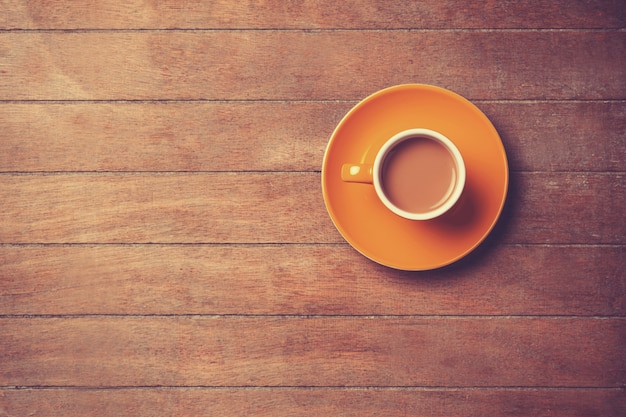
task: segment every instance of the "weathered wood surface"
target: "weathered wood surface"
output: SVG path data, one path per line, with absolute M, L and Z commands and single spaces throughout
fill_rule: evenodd
M 80 0 L 73 2 L 0 0 L 0 415 L 94 416 L 98 415 L 417 416 L 622 416 L 626 405 L 626 304 L 624 187 L 626 120 L 625 9 L 622 1 L 506 0 L 494 2 L 331 0 L 275 1 Z M 504 212 L 491 236 L 473 253 L 445 269 L 416 273 L 390 270 L 364 258 L 345 243 L 328 218 L 321 196 L 320 169 L 325 146 L 335 125 L 357 101 L 383 87 L 408 82 L 435 84 L 466 96 L 487 114 L 501 135 L 511 167 L 511 184 Z
M 626 318 L 505 318 L 323 317 L 117 317 L 105 316 L 70 318 L 0 318 L 0 338 L 3 342 L 0 360 L 4 365 L 0 377 L 0 385 L 39 386 L 273 386 L 362 386 L 541 387 L 621 387 L 626 370 L 624 359 Z
M 626 311 L 626 297 L 624 293 L 626 260 L 621 246 L 503 246 L 480 249 L 459 264 L 440 270 L 415 273 L 391 270 L 367 260 L 347 245 L 105 245 L 17 246 L 1 247 L 0 256 L 0 315 L 65 315 L 98 314 L 161 315 L 182 314 L 237 315 L 242 314 L 269 315 L 533 315 L 622 316 Z
M 0 32 L 0 97 L 6 100 L 309 100 L 360 99 L 381 88 L 411 82 L 439 85 L 473 99 L 622 99 L 626 94 L 623 69 L 626 65 L 626 31 L 549 31 L 545 32 L 509 31 L 425 31 L 261 31 L 155 32 Z
M 327 214 L 321 196 L 320 174 L 315 173 L 179 173 L 106 174 L 3 175 L 0 185 L 0 243 L 339 243 L 343 241 Z M 508 205 L 500 222 L 499 237 L 502 242 L 515 243 L 623 244 L 626 234 L 626 220 L 623 209 L 625 199 L 622 173 L 521 173 L 511 179 Z
M 45 103 L 0 103 L 0 170 L 5 172 L 74 171 L 319 171 L 324 150 L 334 127 L 356 102 L 219 102 Z M 626 134 L 626 105 L 623 101 L 476 102 L 498 130 L 506 149 L 511 171 L 626 171 L 626 154 L 623 147 Z
M 400 0 L 374 1 L 357 1 L 309 0 L 294 2 L 285 2 L 280 0 L 262 1 L 244 1 L 214 0 L 210 2 L 167 0 L 136 0 L 121 2 L 114 0 L 87 0 L 73 1 L 71 5 L 43 0 L 1 0 L 0 5 L 7 11 L 0 16 L 0 29 L 148 29 L 258 28 L 283 29 L 296 28 L 375 28 L 382 29 L 405 28 L 584 28 L 619 28 L 624 26 L 625 11 L 620 0 L 591 0 L 582 1 L 560 0 L 541 0 L 530 3 L 517 0 L 501 0 L 497 2 L 466 2 L 461 5 L 455 0 L 433 0 L 410 2 Z
M 462 415 L 468 417 L 500 416 L 515 417 L 541 416 L 562 417 L 622 417 L 626 402 L 626 397 L 621 389 L 484 389 L 437 389 L 405 388 L 399 389 L 347 388 L 296 389 L 292 388 L 258 389 L 224 388 L 211 389 L 198 387 L 193 389 L 151 388 L 127 389 L 44 389 L 0 390 L 0 410 L 11 416 L 44 415 L 50 417 L 64 417 L 71 415 L 86 417 L 122 415 L 132 415 L 138 417 L 171 416 L 214 416 L 218 415 L 272 417 L 280 416 L 307 417 L 314 415 L 338 415 L 350 417 L 403 417 L 407 416 L 438 417 L 444 415 Z

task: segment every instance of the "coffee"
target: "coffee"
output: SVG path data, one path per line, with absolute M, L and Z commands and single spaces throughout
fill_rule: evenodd
M 409 138 L 398 143 L 386 154 L 382 168 L 380 180 L 384 193 L 390 202 L 402 210 L 413 213 L 424 213 L 436 209 L 444 204 L 450 197 L 455 187 L 458 175 L 454 157 L 444 145 L 437 141 L 427 137 L 418 136 Z

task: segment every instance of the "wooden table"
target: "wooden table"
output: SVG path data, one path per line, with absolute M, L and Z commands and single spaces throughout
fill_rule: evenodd
M 626 20 L 623 0 L 504 0 L 495 2 L 335 0 L 269 1 L 83 0 L 71 2 L 0 0 L 0 416 L 97 416 L 623 416 L 626 409 L 626 291 L 625 254 Z M 494 122 L 508 153 L 511 181 L 505 210 L 495 230 L 474 253 L 447 268 L 419 273 L 392 270 L 365 259 L 342 239 L 325 211 L 320 184 L 321 161 L 329 136 L 343 115 L 362 98 L 382 88 L 403 83 L 427 83 L 450 89 L 472 100 Z

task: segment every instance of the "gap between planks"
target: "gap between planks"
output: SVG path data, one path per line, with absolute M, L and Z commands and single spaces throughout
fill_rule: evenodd
M 229 170 L 225 171 L 205 170 L 183 170 L 153 171 L 155 170 L 141 171 L 136 170 L 128 171 L 124 170 L 118 171 L 95 171 L 91 170 L 85 171 L 62 171 L 0 171 L 0 176 L 119 176 L 132 175 L 139 176 L 152 175 L 156 176 L 197 175 L 235 175 L 250 174 L 273 175 L 320 175 L 322 170 L 287 171 L 283 170 Z M 606 170 L 598 171 L 582 170 L 578 171 L 570 170 L 527 170 L 520 169 L 516 170 L 509 170 L 509 174 L 516 174 L 520 173 L 527 174 L 579 174 L 605 175 L 617 175 L 626 174 L 626 171 L 620 170 Z
M 92 28 L 65 28 L 61 29 L 43 28 L 34 29 L 20 28 L 8 28 L 0 29 L 0 34 L 5 33 L 138 33 L 202 33 L 225 32 L 291 32 L 314 33 L 341 32 L 356 32 L 375 33 L 394 32 L 417 33 L 455 33 L 464 32 L 487 33 L 573 33 L 588 32 L 592 33 L 615 32 L 626 32 L 626 28 L 605 28 L 601 27 L 593 28 L 469 28 L 412 28 L 408 27 L 400 28 L 362 28 L 358 27 L 348 28 L 316 28 L 312 27 L 292 28 L 271 27 L 263 28 L 217 28 L 134 28 L 114 29 Z
M 289 390 L 300 390 L 323 391 L 329 390 L 346 391 L 407 391 L 440 392 L 485 391 L 536 391 L 540 390 L 553 391 L 602 390 L 621 391 L 626 390 L 626 387 L 604 386 L 420 386 L 416 385 L 396 386 L 378 386 L 374 385 L 354 386 L 305 386 L 294 386 L 282 385 L 278 386 L 258 385 L 238 385 L 226 386 L 204 385 L 163 385 L 111 386 L 53 385 L 9 385 L 0 386 L 0 390 L 69 390 L 94 391 L 135 390 L 207 390 L 216 391 L 239 390 L 266 390 L 270 391 Z
M 157 248 L 180 247 L 211 247 L 246 248 L 295 247 L 312 248 L 335 247 L 348 247 L 350 243 L 346 242 L 259 242 L 261 243 L 253 242 L 0 242 L 0 249 L 5 248 L 69 247 L 80 247 L 84 248 L 97 247 L 153 247 Z M 583 248 L 626 248 L 626 244 L 613 243 L 509 243 L 504 242 L 497 245 L 502 247 L 523 248 Z M 409 272 L 420 272 L 418 271 L 406 271 Z
M 196 318 L 205 319 L 265 319 L 270 318 L 299 320 L 330 319 L 377 320 L 417 319 L 430 320 L 521 320 L 525 319 L 568 320 L 578 319 L 589 320 L 617 320 L 626 319 L 625 315 L 543 315 L 539 314 L 519 315 L 476 315 L 442 314 L 438 315 L 428 314 L 421 315 L 417 314 L 383 314 L 377 315 L 371 314 L 295 314 L 188 314 L 181 314 L 12 314 L 0 315 L 0 319 L 50 319 L 125 318 L 131 319 L 142 318 L 187 318 L 192 319 Z
M 165 99 L 0 99 L 0 105 L 9 104 L 123 104 L 200 104 L 204 103 L 211 104 L 298 104 L 311 104 L 344 103 L 348 104 L 352 103 L 356 104 L 360 101 L 356 99 L 267 99 L 260 98 L 248 99 L 171 99 L 163 98 Z M 471 99 L 472 103 L 497 104 L 544 104 L 601 103 L 621 103 L 626 102 L 626 99 L 563 99 Z

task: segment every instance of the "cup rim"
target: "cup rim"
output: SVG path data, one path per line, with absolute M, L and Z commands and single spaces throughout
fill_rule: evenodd
M 402 131 L 393 136 L 385 142 L 378 152 L 375 159 L 373 167 L 373 184 L 376 192 L 379 198 L 388 209 L 400 216 L 410 220 L 428 220 L 433 219 L 442 215 L 448 211 L 456 204 L 460 197 L 465 186 L 466 176 L 466 170 L 464 161 L 460 152 L 454 143 L 444 135 L 439 132 L 430 129 L 422 128 L 415 128 Z M 419 213 L 406 211 L 398 207 L 387 198 L 381 183 L 381 171 L 384 160 L 390 150 L 398 144 L 404 141 L 416 137 L 426 137 L 437 141 L 447 148 L 452 155 L 457 166 L 457 179 L 453 191 L 446 201 L 435 209 Z

